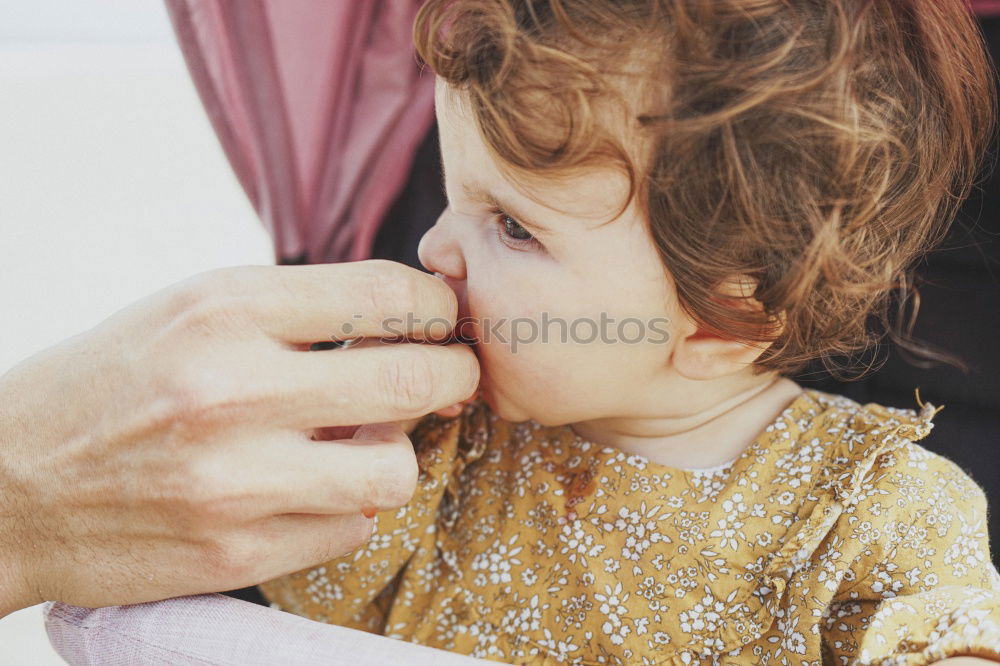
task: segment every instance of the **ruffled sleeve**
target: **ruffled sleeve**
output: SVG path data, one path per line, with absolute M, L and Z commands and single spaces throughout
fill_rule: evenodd
M 377 513 L 373 537 L 358 550 L 328 562 L 263 583 L 259 587 L 264 596 L 277 608 L 318 621 L 384 633 L 386 617 L 391 606 L 401 574 L 413 562 L 433 557 L 441 505 L 454 495 L 457 480 L 465 466 L 480 456 L 488 439 L 485 426 L 487 420 L 485 404 L 471 403 L 457 417 L 445 419 L 432 414 L 421 420 L 411 434 L 420 470 L 416 490 L 410 502 L 396 511 Z
M 929 664 L 952 656 L 969 655 L 1000 661 L 1000 576 L 991 563 L 986 523 L 987 501 L 983 490 L 955 463 L 912 443 L 930 430 L 930 418 L 936 411 L 925 405 L 919 417 L 908 421 L 899 413 L 884 407 L 883 419 L 902 418 L 891 439 L 874 439 L 873 450 L 865 458 L 873 464 L 859 468 L 855 477 L 842 487 L 854 490 L 842 499 L 854 508 L 844 536 L 863 545 L 855 551 L 845 582 L 839 588 L 820 623 L 826 664 Z

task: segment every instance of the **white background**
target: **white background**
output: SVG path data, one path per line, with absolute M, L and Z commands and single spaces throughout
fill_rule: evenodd
M 34 353 L 90 327 L 131 302 L 194 273 L 225 265 L 273 263 L 270 243 L 226 161 L 191 83 L 161 0 L 0 0 L 0 309 L 0 374 Z M 63 664 L 48 645 L 38 606 L 0 619 L 0 660 L 5 666 Z

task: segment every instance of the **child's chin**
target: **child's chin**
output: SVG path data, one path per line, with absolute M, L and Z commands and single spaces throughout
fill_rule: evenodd
M 492 394 L 492 392 L 486 389 L 481 383 L 475 394 L 476 399 L 486 404 L 495 413 L 502 416 L 499 411 L 500 407 Z
M 494 392 L 490 390 L 481 383 L 477 393 L 477 399 L 488 406 L 492 412 L 502 419 L 509 421 L 516 419 L 517 415 L 512 412 L 511 406 L 504 401 L 498 399 Z
M 502 399 L 498 399 L 492 392 L 481 388 L 479 392 L 479 399 L 488 406 L 492 412 L 502 420 L 513 423 L 518 423 L 536 419 L 534 415 L 520 405 L 508 403 Z

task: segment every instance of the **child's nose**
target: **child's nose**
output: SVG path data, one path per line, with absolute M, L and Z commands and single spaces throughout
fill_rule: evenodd
M 418 257 L 420 261 L 427 270 L 438 273 L 453 280 L 466 280 L 466 266 L 460 245 L 455 237 L 452 229 L 454 221 L 449 219 L 450 215 L 449 209 L 445 209 L 436 222 L 423 236 L 418 246 Z

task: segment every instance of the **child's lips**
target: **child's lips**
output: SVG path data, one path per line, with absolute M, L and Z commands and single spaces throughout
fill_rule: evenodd
M 461 308 L 454 332 L 454 336 L 457 341 L 470 347 L 480 362 L 480 372 L 482 372 L 482 365 L 478 345 L 478 339 L 476 335 L 475 324 L 472 318 L 467 314 L 462 314 L 465 308 Z M 473 394 L 466 399 L 455 405 L 455 407 L 463 407 L 475 401 L 479 396 L 482 377 L 479 384 Z
M 456 280 L 436 271 L 435 276 L 443 281 L 456 295 L 458 307 L 456 324 L 452 332 L 451 339 L 473 347 L 477 341 L 474 320 L 471 315 L 464 281 Z
M 458 312 L 456 324 L 451 334 L 451 340 L 469 346 L 480 362 L 481 372 L 482 372 L 475 321 L 469 311 L 468 296 L 465 288 L 464 281 L 455 280 L 435 270 L 434 275 L 445 282 L 455 292 L 458 303 Z M 471 403 L 479 397 L 482 380 L 481 374 L 480 384 L 469 398 L 437 412 L 443 416 L 455 416 L 460 412 L 462 407 Z
M 476 322 L 475 318 L 470 314 L 468 305 L 464 291 L 457 292 L 459 302 L 458 315 L 453 333 L 454 337 L 457 341 L 467 345 L 472 346 L 474 350 L 478 340 Z
M 474 347 L 478 342 L 474 323 L 470 317 L 460 317 L 456 325 L 455 331 L 455 339 L 459 342 Z

